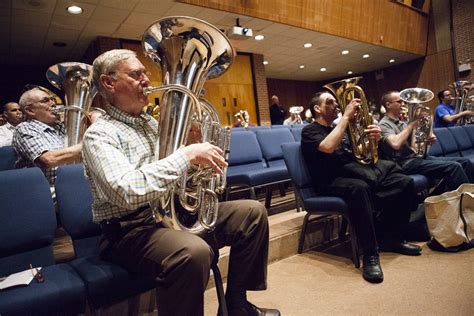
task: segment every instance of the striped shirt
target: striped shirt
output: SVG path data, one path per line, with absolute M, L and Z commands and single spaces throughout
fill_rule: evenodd
M 83 159 L 86 175 L 90 181 L 93 198 L 93 221 L 98 223 L 105 219 L 118 218 L 131 213 L 168 192 L 179 179 L 187 170 L 190 164 L 186 156 L 179 150 L 161 160 L 155 160 L 155 148 L 158 138 L 158 122 L 149 115 L 144 113 L 137 117 L 133 117 L 109 105 L 105 115 L 99 117 L 96 122 L 90 126 L 83 137 Z
M 15 129 L 12 143 L 18 155 L 18 159 L 16 163 L 16 168 L 31 167 L 35 166 L 40 167 L 51 185 L 54 185 L 56 177 L 56 171 L 57 167 L 51 168 L 47 168 L 35 162 L 43 153 L 54 150 L 63 149 L 65 145 L 65 138 L 66 134 L 64 125 L 60 123 L 51 126 L 34 119 L 19 124 Z

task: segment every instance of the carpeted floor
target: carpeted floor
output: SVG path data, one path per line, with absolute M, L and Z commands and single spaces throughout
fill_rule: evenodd
M 360 271 L 355 269 L 348 257 L 348 249 L 343 249 L 345 256 L 340 256 L 341 249 L 330 249 L 324 252 L 310 251 L 270 264 L 268 270 L 268 290 L 261 292 L 249 292 L 249 300 L 258 306 L 278 308 L 283 315 L 459 315 L 474 315 L 474 249 L 458 253 L 441 253 L 430 250 L 424 243 L 419 243 L 423 248 L 423 254 L 418 257 L 409 257 L 391 253 L 381 253 L 381 261 L 385 279 L 382 284 L 371 284 L 363 280 Z M 211 288 L 206 293 L 206 315 L 216 315 L 217 303 L 215 290 Z M 337 248 L 347 247 L 344 245 Z

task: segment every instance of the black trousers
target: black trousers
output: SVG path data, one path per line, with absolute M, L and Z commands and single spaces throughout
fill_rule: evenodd
M 374 165 L 362 165 L 356 162 L 347 164 L 342 168 L 342 175 L 333 179 L 329 186 L 318 188 L 318 192 L 324 195 L 341 197 L 348 204 L 349 217 L 355 228 L 358 239 L 365 255 L 377 252 L 377 241 L 382 242 L 402 239 L 401 232 L 405 225 L 409 222 L 410 214 L 416 206 L 416 195 L 413 180 L 402 172 L 400 168 L 392 161 L 380 160 Z
M 208 282 L 210 269 L 214 254 L 212 249 L 218 249 L 225 246 L 231 246 L 229 261 L 228 288 L 237 288 L 247 290 L 265 290 L 266 286 L 269 229 L 266 208 L 258 202 L 251 200 L 240 200 L 220 203 L 218 219 L 215 230 L 200 237 L 190 233 L 171 229 L 155 223 L 149 208 L 126 219 L 111 221 L 103 226 L 104 233 L 100 242 L 101 255 L 105 259 L 118 264 L 133 272 L 149 275 L 156 279 L 157 289 L 157 302 L 159 315 L 202 315 L 204 310 L 204 292 Z

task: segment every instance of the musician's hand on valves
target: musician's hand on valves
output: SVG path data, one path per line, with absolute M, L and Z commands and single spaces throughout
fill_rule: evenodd
M 222 168 L 226 167 L 227 163 L 222 155 L 222 149 L 207 142 L 201 143 L 192 144 L 182 148 L 181 149 L 188 158 L 192 164 L 208 167 L 212 168 L 216 173 L 222 174 Z
M 432 134 L 428 137 L 427 141 L 429 145 L 433 145 L 437 140 L 437 137 L 433 134 Z
M 372 124 L 367 126 L 367 129 L 364 130 L 370 139 L 377 141 L 379 141 L 381 137 L 381 130 L 379 126 L 377 125 Z
M 188 145 L 200 142 L 202 137 L 201 128 L 201 124 L 197 122 L 192 122 L 191 125 L 187 140 L 186 145 Z
M 361 103 L 360 99 L 356 98 L 355 98 L 351 100 L 351 101 L 346 107 L 345 111 L 344 112 L 344 116 L 348 118 L 349 120 L 353 120 L 359 108 Z

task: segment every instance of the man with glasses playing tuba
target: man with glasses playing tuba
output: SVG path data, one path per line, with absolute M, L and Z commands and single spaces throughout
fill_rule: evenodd
M 101 225 L 103 234 L 99 245 L 102 257 L 118 264 L 133 272 L 151 276 L 156 280 L 158 315 L 204 315 L 204 295 L 215 250 L 225 246 L 231 246 L 226 299 L 230 315 L 279 315 L 279 311 L 259 308 L 248 302 L 246 296 L 246 290 L 266 290 L 266 278 L 269 232 L 266 208 L 256 201 L 244 200 L 219 203 L 219 216 L 214 230 L 199 235 L 169 228 L 165 222 L 157 222 L 148 203 L 168 193 L 192 165 L 208 166 L 220 173 L 227 164 L 221 155 L 221 149 L 209 143 L 196 143 L 182 147 L 163 159 L 155 160 L 155 148 L 158 137 L 158 122 L 142 110 L 148 101 L 144 93 L 150 82 L 143 65 L 132 51 L 119 49 L 106 52 L 96 58 L 93 64 L 93 79 L 100 92 L 107 102 L 106 111 L 86 132 L 83 139 L 83 152 L 86 174 L 91 184 L 93 196 L 93 220 Z
M 347 130 L 351 121 L 355 119 L 361 103 L 360 99 L 354 98 L 348 103 L 338 124 L 333 127 L 333 122 L 338 116 L 338 104 L 334 96 L 327 92 L 318 92 L 312 98 L 309 106 L 315 121 L 302 129 L 302 151 L 316 190 L 320 195 L 341 197 L 347 203 L 350 218 L 355 228 L 357 237 L 363 251 L 363 278 L 372 283 L 379 283 L 383 281 L 383 276 L 378 253 L 379 249 L 413 256 L 421 254 L 421 248 L 404 241 L 401 234 L 401 229 L 409 220 L 410 213 L 414 208 L 415 193 L 413 181 L 410 177 L 404 175 L 401 169 L 393 162 L 384 160 L 379 160 L 374 163 L 364 164 L 356 160 L 350 144 Z M 380 128 L 375 125 L 367 125 L 365 131 L 373 141 L 380 140 Z
M 433 144 L 436 140 L 436 138 L 429 128 L 419 131 L 417 129 L 422 127 L 426 119 L 430 120 L 427 123 L 431 126 L 432 122 L 430 117 L 427 112 L 422 112 L 410 119 L 409 123 L 399 120 L 403 102 L 398 91 L 390 91 L 383 95 L 381 101 L 386 110 L 386 114 L 379 123 L 382 133 L 381 151 L 385 158 L 397 162 L 407 174 L 421 174 L 431 179 L 444 179 L 444 185 L 440 191 L 453 190 L 457 189 L 461 184 L 469 182 L 468 174 L 471 175 L 471 163 L 468 158 L 456 157 L 436 157 L 427 155 L 427 145 Z M 425 140 L 420 139 L 416 140 L 412 135 L 420 135 L 426 134 Z M 416 147 L 416 141 L 425 145 L 425 148 L 417 149 L 412 147 Z M 467 175 L 463 169 L 463 165 L 468 173 Z M 443 193 L 436 191 L 437 194 Z
M 53 186 L 56 178 L 56 168 L 61 165 L 80 161 L 82 145 L 79 144 L 65 148 L 65 141 L 66 133 L 64 125 L 60 120 L 56 112 L 54 112 L 55 102 L 55 97 L 51 96 L 45 89 L 38 86 L 34 86 L 22 94 L 19 101 L 20 107 L 26 120 L 17 126 L 13 135 L 13 139 L 12 144 L 19 156 L 16 165 L 17 168 L 30 167 L 36 166 L 40 167 L 48 180 L 51 186 Z

